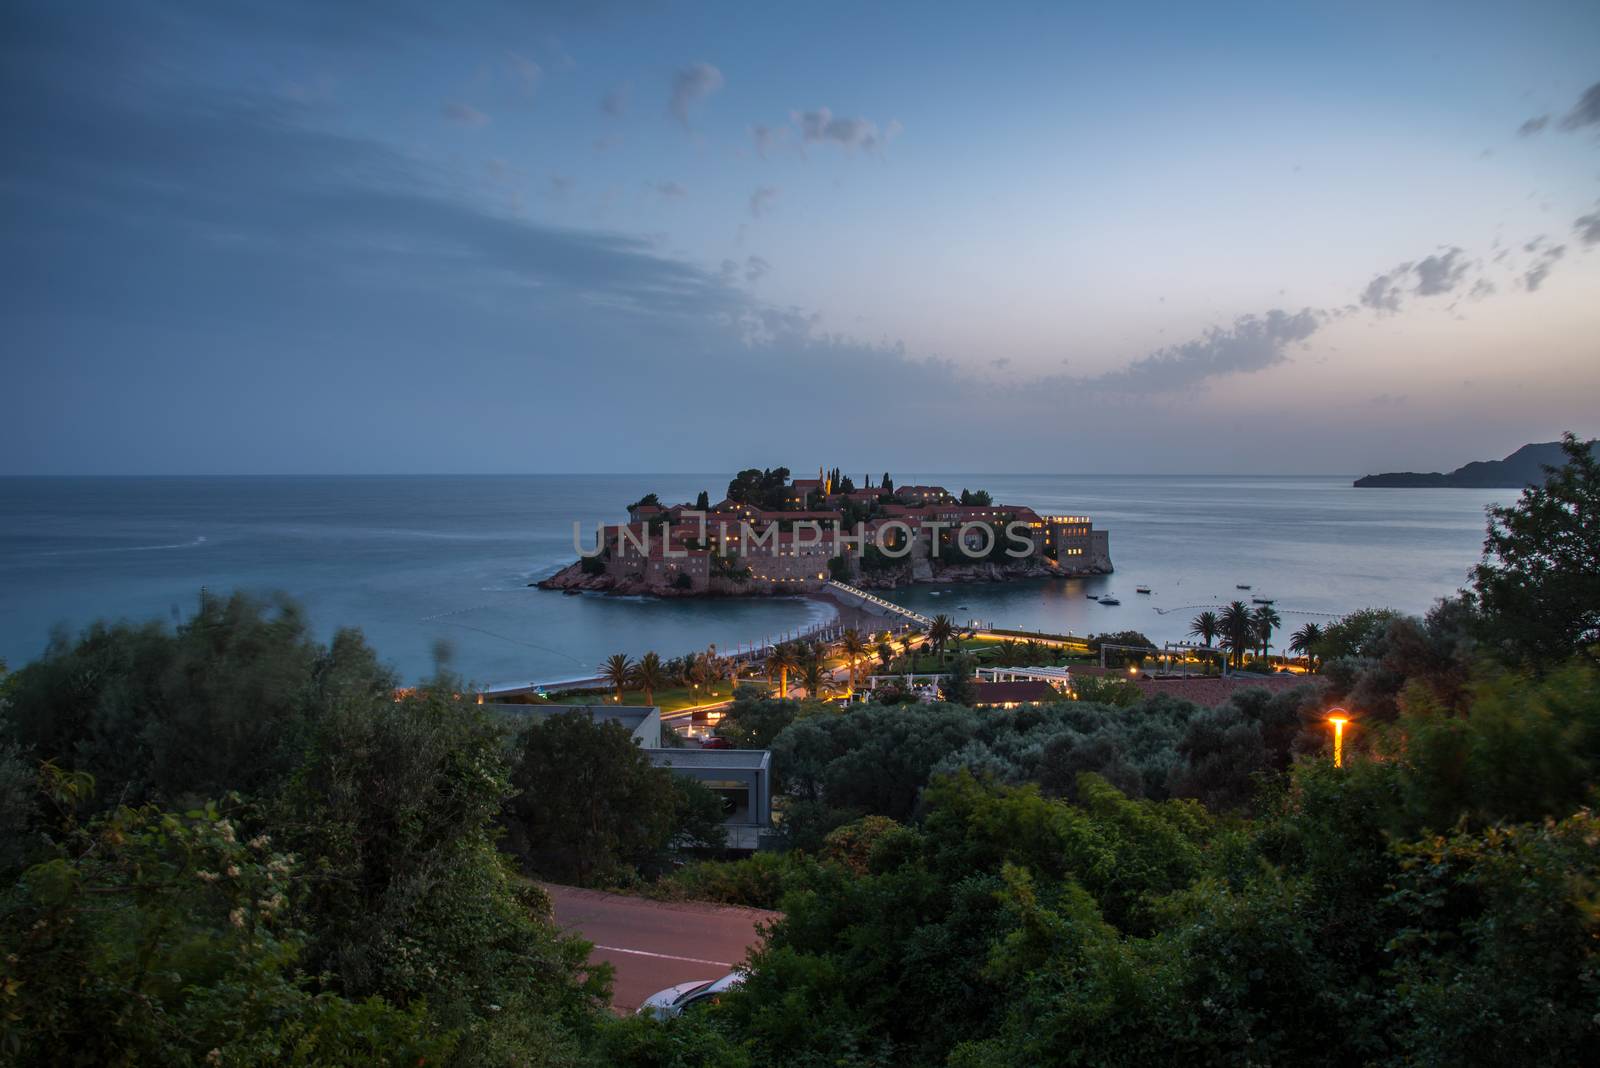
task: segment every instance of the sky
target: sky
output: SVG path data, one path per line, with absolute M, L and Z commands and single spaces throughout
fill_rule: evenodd
M 1350 474 L 1451 468 L 1570 431 L 1600 435 L 1600 4 L 1552 3 L 832 5 L 344 2 L 6 4 L 0 11 L 0 313 L 5 324 L 0 475 L 715 471 L 773 465 L 978 472 Z

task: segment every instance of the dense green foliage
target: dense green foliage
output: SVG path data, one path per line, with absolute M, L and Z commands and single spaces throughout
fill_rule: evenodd
M 1525 489 L 1517 505 L 1492 509 L 1484 560 L 1474 573 L 1474 589 L 1484 609 L 1485 637 L 1512 658 L 1540 669 L 1600 644 L 1600 459 L 1570 432 L 1563 437 L 1564 466 L 1551 472 L 1545 483 Z
M 1193 800 L 1130 797 L 1093 772 L 1078 773 L 1069 791 L 1027 780 L 1008 785 L 994 770 L 965 764 L 941 772 L 927 753 L 909 759 L 930 770 L 920 791 L 859 802 L 913 813 L 901 822 L 843 826 L 816 849 L 812 862 L 765 863 L 767 883 L 782 882 L 785 917 L 755 958 L 752 979 L 706 1025 L 747 1044 L 754 1064 L 948 1064 L 959 1065 L 1185 1063 L 1486 1065 L 1584 1062 L 1600 1035 L 1600 821 L 1588 810 L 1600 779 L 1600 675 L 1576 664 L 1542 681 L 1503 675 L 1473 685 L 1462 717 L 1416 710 L 1377 730 L 1383 757 L 1336 770 L 1320 759 L 1266 777 L 1249 820 L 1220 820 Z M 927 731 L 948 730 L 957 710 L 931 709 Z M 805 781 L 827 791 L 831 760 Z M 879 715 L 871 710 L 848 730 L 863 731 Z M 717 892 L 709 872 L 698 874 L 699 886 Z
M 630 872 L 660 870 L 675 843 L 688 848 L 720 846 L 722 838 L 721 802 L 709 790 L 653 767 L 623 727 L 615 723 L 594 724 L 586 714 L 570 712 L 536 722 L 519 734 L 512 781 L 516 791 L 506 810 L 513 848 L 528 859 L 532 869 L 554 879 L 586 885 L 613 880 Z
M 825 1066 L 1206 1064 L 1428 1066 L 1596 1063 L 1600 1029 L 1600 674 L 1595 658 L 1595 467 L 1579 459 L 1493 517 L 1487 556 L 1471 592 L 1439 603 L 1424 619 L 1367 609 L 1289 639 L 1321 673 L 1289 692 L 1244 688 L 1213 709 L 1108 682 L 1050 706 L 982 712 L 958 703 L 837 706 L 740 693 L 718 732 L 738 745 L 771 748 L 786 851 L 673 865 L 719 832 L 717 798 L 651 767 L 623 730 L 571 713 L 512 730 L 443 676 L 404 694 L 354 631 L 319 646 L 292 606 L 209 600 L 181 627 L 98 625 L 0 682 L 0 1062 L 21 1064 Z M 513 868 L 514 855 L 534 874 L 627 882 L 653 895 L 782 909 L 738 989 L 676 1021 L 605 1014 L 607 970 L 586 967 L 587 946 L 556 931 L 544 892 Z M 1238 660 L 1269 645 L 1278 624 L 1261 612 L 1233 612 L 1215 631 Z M 1343 768 L 1328 761 L 1325 710 L 1336 702 L 1351 711 Z M 771 666 L 816 691 L 818 657 L 786 648 Z M 652 664 L 647 685 L 704 675 L 710 659 Z M 959 632 L 945 620 L 937 644 L 955 643 L 956 675 L 966 673 Z M 637 669 L 619 655 L 617 686 Z
M 769 469 L 752 468 L 739 471 L 728 485 L 726 497 L 735 502 L 766 510 L 778 510 L 785 507 L 788 495 L 789 469 L 784 467 Z
M 791 844 L 814 847 L 829 830 L 867 814 L 905 821 L 916 813 L 924 785 L 937 773 L 966 769 L 1004 783 L 1037 783 L 1048 794 L 1072 797 L 1080 772 L 1097 772 L 1134 797 L 1196 797 L 1222 810 L 1240 807 L 1254 795 L 1257 775 L 1286 768 L 1297 740 L 1306 731 L 1305 745 L 1315 744 L 1317 727 L 1306 729 L 1317 703 L 1310 689 L 1272 695 L 1263 690 L 1245 690 L 1215 710 L 1164 697 L 1144 700 L 1126 710 L 1083 701 L 1012 710 L 977 710 L 956 704 L 864 705 L 842 713 L 798 718 L 772 740 L 774 772 L 786 800 L 784 830 Z M 745 715 L 737 703 L 730 719 Z
M 516 819 L 522 789 L 561 792 L 528 755 L 538 741 L 517 738 L 447 676 L 403 695 L 356 632 L 341 632 L 327 648 L 313 641 L 298 610 L 239 597 L 207 600 L 178 628 L 96 625 L 75 642 L 58 637 L 44 657 L 0 682 L 0 941 L 0 1062 L 27 1064 L 370 1064 L 555 1065 L 588 1063 L 607 993 L 608 973 L 586 966 L 587 945 L 555 930 L 544 893 L 516 872 L 497 842 L 507 825 L 523 842 L 539 840 Z M 665 806 L 655 848 L 703 842 L 721 829 L 719 800 L 644 764 L 642 803 Z M 584 753 L 616 745 L 615 729 L 559 718 L 544 726 Z M 624 731 L 622 760 L 644 762 Z M 619 810 L 604 819 L 633 820 L 639 813 Z
M 43 657 L 11 676 L 8 736 L 31 754 L 95 776 L 101 798 L 132 805 L 156 799 L 171 805 L 217 797 L 230 789 L 253 795 L 275 791 L 296 766 L 319 719 L 343 703 L 369 701 L 392 693 L 396 681 L 355 631 L 340 631 L 326 648 L 315 643 L 299 610 L 286 602 L 265 606 L 246 598 L 203 598 L 196 614 L 174 633 L 159 624 L 94 624 L 76 642 L 57 634 Z

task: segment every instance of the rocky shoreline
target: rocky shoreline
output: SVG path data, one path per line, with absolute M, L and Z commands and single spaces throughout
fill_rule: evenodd
M 922 560 L 885 570 L 861 574 L 850 579 L 850 584 L 866 590 L 889 590 L 919 584 L 993 583 L 1046 578 L 1067 578 L 1109 574 L 1113 569 L 1096 567 L 1068 568 L 1052 567 L 1031 559 L 1009 563 L 978 562 L 956 565 L 943 565 L 935 561 Z M 706 589 L 683 589 L 669 584 L 613 577 L 610 573 L 587 573 L 579 560 L 542 580 L 528 584 L 542 589 L 578 592 L 598 592 L 619 595 L 646 595 L 667 598 L 750 597 L 792 596 L 814 590 L 777 587 L 713 578 Z

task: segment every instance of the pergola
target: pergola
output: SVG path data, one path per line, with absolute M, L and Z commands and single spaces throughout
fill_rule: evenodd
M 976 674 L 980 680 L 992 682 L 1013 681 L 1043 681 L 1059 689 L 1071 687 L 1071 676 L 1068 668 L 1056 666 L 1042 666 L 1040 667 L 981 667 L 976 670 Z

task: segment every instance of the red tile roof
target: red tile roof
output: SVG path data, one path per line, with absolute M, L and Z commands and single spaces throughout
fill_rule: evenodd
M 975 682 L 971 684 L 974 706 L 1055 701 L 1063 699 L 1064 695 L 1047 682 L 1034 680 L 998 682 Z
M 1310 680 L 1304 675 L 1233 676 L 1225 678 L 1209 677 L 1153 677 L 1145 675 L 1130 676 L 1125 669 L 1106 668 L 1072 665 L 1070 671 L 1074 675 L 1129 679 L 1147 697 L 1166 694 L 1205 706 L 1215 706 L 1225 703 L 1233 693 L 1255 687 L 1263 687 L 1275 692 L 1291 689 Z

